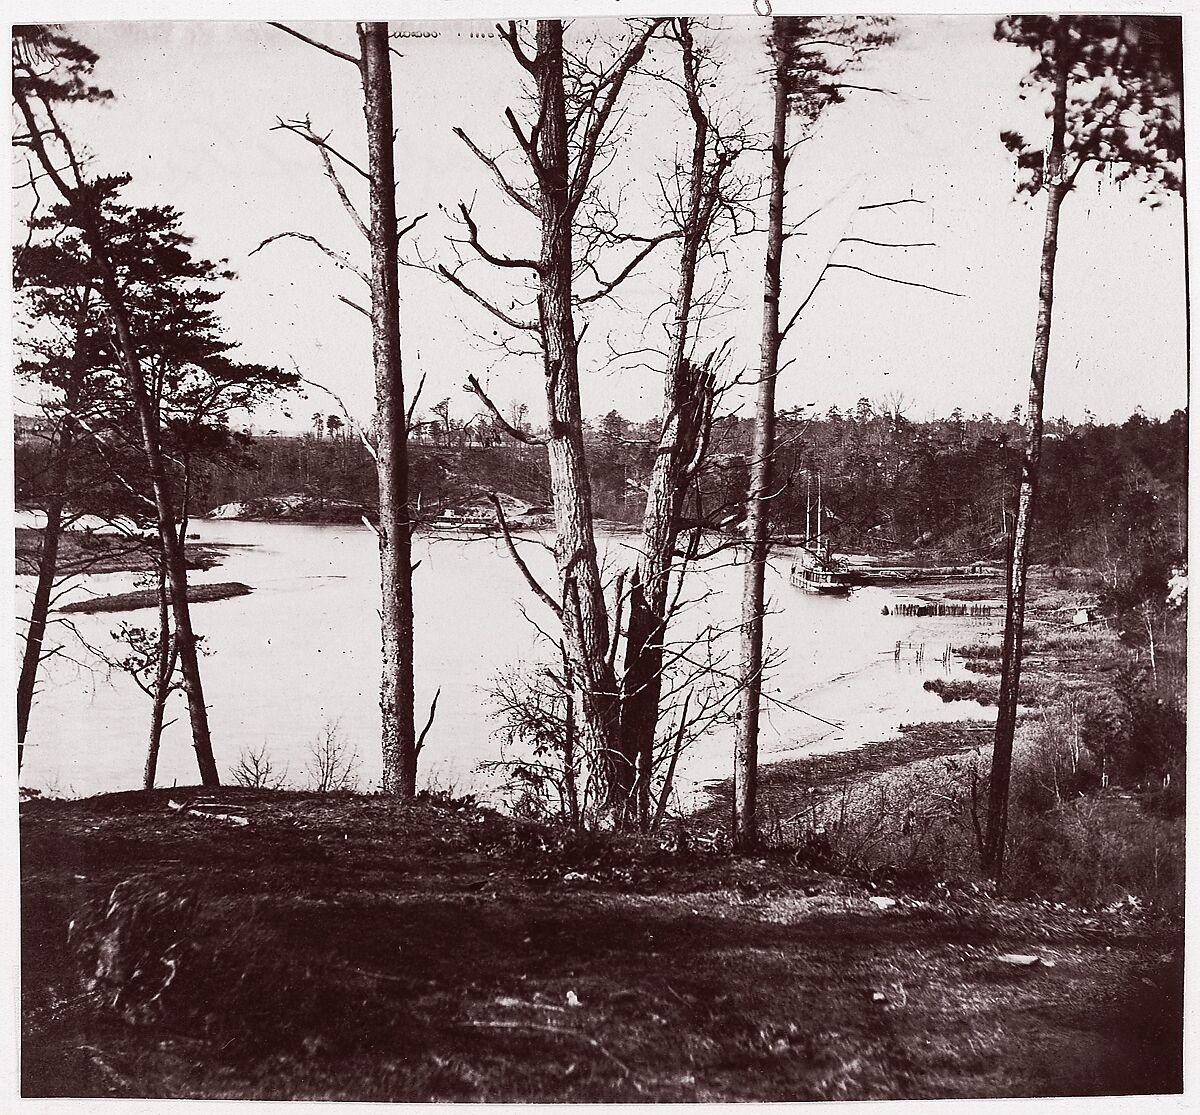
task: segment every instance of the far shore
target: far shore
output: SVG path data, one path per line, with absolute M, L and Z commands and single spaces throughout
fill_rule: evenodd
M 84 530 L 64 530 L 60 536 L 56 576 L 84 575 L 150 571 L 156 568 L 157 557 L 154 548 L 144 540 L 119 533 L 92 532 Z M 15 530 L 15 574 L 36 577 L 43 531 L 38 528 L 17 526 Z M 208 570 L 222 563 L 224 547 L 188 542 L 184 548 L 189 570 Z

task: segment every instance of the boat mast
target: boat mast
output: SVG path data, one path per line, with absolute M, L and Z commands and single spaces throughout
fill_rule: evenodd
M 807 547 L 812 544 L 812 494 L 811 473 L 806 473 L 806 522 L 805 545 Z
M 817 477 L 817 518 L 816 522 L 817 530 L 817 539 L 818 549 L 820 546 L 823 533 L 821 475 L 818 470 Z

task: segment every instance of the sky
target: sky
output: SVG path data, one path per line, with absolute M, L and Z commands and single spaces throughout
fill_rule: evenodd
M 1041 103 L 1019 99 L 1018 83 L 1032 56 L 992 39 L 993 20 L 984 16 L 897 17 L 895 44 L 872 56 L 859 79 L 888 93 L 854 92 L 827 113 L 814 137 L 797 149 L 789 171 L 788 216 L 816 214 L 788 244 L 783 273 L 785 316 L 829 258 L 954 293 L 906 287 L 849 271 L 829 272 L 783 347 L 778 404 L 851 407 L 860 398 L 899 401 L 914 419 L 953 411 L 1006 415 L 1027 396 L 1045 202 L 1015 199 L 1012 162 L 997 136 L 1006 128 L 1045 133 Z M 360 421 L 372 412 L 369 323 L 337 297 L 366 300 L 366 287 L 307 243 L 285 239 L 254 251 L 267 236 L 302 231 L 366 264 L 366 245 L 337 200 L 312 148 L 274 123 L 305 117 L 353 160 L 365 164 L 360 85 L 353 67 L 260 22 L 74 23 L 70 32 L 99 53 L 96 80 L 117 94 L 111 103 L 74 108 L 68 123 L 102 170 L 132 172 L 131 200 L 177 207 L 201 254 L 227 260 L 238 276 L 221 302 L 220 314 L 247 359 L 291 366 L 337 393 Z M 1155 210 L 1139 202 L 1137 189 L 1082 179 L 1063 209 L 1045 413 L 1120 422 L 1138 407 L 1156 417 L 1186 405 L 1186 322 L 1182 200 L 1173 197 Z M 486 151 L 511 149 L 502 111 L 525 104 L 521 71 L 487 21 L 392 24 L 401 33 L 394 65 L 400 211 L 426 214 L 406 255 L 453 264 L 455 226 L 447 217 L 460 200 L 473 201 L 481 230 L 494 250 L 536 255 L 537 231 L 531 218 L 499 196 L 487 173 L 451 130 L 460 125 Z M 409 385 L 426 376 L 420 412 L 449 395 L 454 416 L 467 420 L 479 407 L 460 387 L 473 372 L 501 407 L 525 399 L 535 423 L 543 410 L 537 358 L 501 355 L 507 329 L 426 270 L 406 267 L 401 276 L 404 358 Z M 613 352 L 661 346 L 664 301 L 673 286 L 676 257 L 666 245 L 623 290 L 621 303 L 596 312 L 580 354 L 584 413 L 644 420 L 662 409 L 655 356 L 614 357 Z M 656 179 L 689 137 L 681 111 L 662 82 L 640 77 L 630 90 L 618 156 L 603 181 L 636 232 L 654 232 Z M 722 310 L 698 338 L 699 355 L 731 339 L 729 374 L 751 379 L 758 361 L 764 235 L 747 233 L 724 245 Z M 710 96 L 727 119 L 740 115 L 761 133 L 770 125 L 762 22 L 725 17 L 708 34 L 725 63 Z M 255 428 L 293 429 L 338 405 L 313 389 L 308 397 L 254 416 Z M 463 273 L 506 309 L 524 295 L 478 262 Z M 349 53 L 356 49 L 352 23 L 295 26 Z M 904 250 L 837 244 L 845 235 L 935 245 Z M 622 33 L 619 20 L 574 24 L 569 35 Z M 742 172 L 751 178 L 765 171 L 761 156 L 746 156 Z M 861 212 L 859 206 L 902 198 L 923 202 Z M 345 183 L 366 210 L 361 180 L 348 170 Z M 659 50 L 651 63 L 669 67 L 673 59 Z

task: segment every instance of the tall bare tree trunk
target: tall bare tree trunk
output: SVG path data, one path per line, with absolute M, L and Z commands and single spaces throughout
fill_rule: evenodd
M 1007 596 L 1000 685 L 982 862 L 983 870 L 998 881 L 1003 873 L 1013 746 L 1018 705 L 1029 551 L 1039 478 L 1043 425 L 1043 397 L 1052 322 L 1055 271 L 1060 207 L 1070 187 L 1064 171 L 1067 89 L 1070 61 L 1065 57 L 1067 17 L 1061 17 L 1059 27 L 1051 145 L 1046 159 L 1047 207 L 1040 267 L 1039 304 L 1032 361 L 1020 489 L 1007 570 Z
M 19 773 L 23 762 L 23 753 L 46 632 L 50 599 L 57 568 L 57 560 L 64 502 L 60 495 L 54 494 L 48 502 L 46 509 L 47 520 L 43 531 L 38 563 L 38 579 L 32 601 L 30 618 L 17 686 L 17 756 Z
M 706 435 L 705 424 L 711 416 L 712 384 L 706 371 L 694 368 L 686 357 L 699 251 L 711 227 L 723 167 L 719 163 L 706 190 L 705 168 L 710 125 L 699 101 L 694 49 L 688 19 L 679 20 L 688 104 L 694 127 L 687 210 L 684 223 L 675 310 L 664 392 L 662 427 L 647 492 L 642 531 L 641 556 L 630 583 L 630 608 L 626 637 L 624 691 L 621 726 L 622 771 L 628 775 L 636 771 L 636 786 L 622 787 L 635 802 L 638 827 L 648 829 L 652 819 L 651 794 L 655 740 L 662 692 L 663 643 L 669 618 L 666 614 L 672 564 L 678 540 L 680 517 L 694 453 Z
M 414 699 L 411 522 L 408 495 L 407 435 L 400 340 L 400 311 L 398 281 L 398 232 L 396 215 L 391 72 L 387 23 L 358 23 L 369 157 L 372 324 L 375 379 L 381 599 L 382 672 L 380 698 L 382 724 L 383 792 L 407 799 L 416 795 L 417 750 L 413 716 Z
M 569 188 L 569 158 L 563 77 L 563 30 L 560 20 L 539 20 L 537 26 L 536 84 L 541 123 L 539 141 L 541 226 L 539 320 L 543 351 L 550 439 L 547 448 L 556 530 L 556 559 L 560 577 L 564 647 L 579 701 L 576 711 L 578 727 L 590 753 L 601 762 L 609 797 L 608 810 L 622 813 L 627 804 L 614 798 L 615 788 L 629 781 L 619 749 L 619 702 L 614 668 L 609 659 L 609 620 L 599 572 L 583 436 L 579 387 L 577 342 L 572 311 L 573 252 L 572 241 L 573 212 Z
M 745 850 L 758 842 L 757 809 L 757 763 L 763 663 L 764 592 L 775 445 L 775 390 L 778 371 L 780 274 L 783 237 L 784 180 L 786 165 L 787 78 L 784 51 L 776 43 L 773 76 L 774 113 L 771 152 L 771 173 L 768 216 L 768 238 L 764 282 L 761 354 L 745 532 L 748 554 L 744 581 L 741 642 L 743 698 L 735 748 L 734 777 L 734 843 Z

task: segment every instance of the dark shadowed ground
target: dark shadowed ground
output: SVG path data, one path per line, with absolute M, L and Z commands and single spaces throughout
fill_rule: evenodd
M 377 798 L 225 789 L 213 800 L 250 820 L 243 826 L 169 807 L 187 803 L 189 790 L 138 792 L 71 802 L 28 801 L 22 808 L 23 1093 L 30 1096 L 641 1101 L 1035 1096 L 1176 1091 L 1180 1088 L 1182 966 L 1173 927 L 1147 918 L 997 901 L 976 893 L 915 892 L 808 872 L 783 853 L 757 860 L 691 850 L 682 836 L 663 842 L 592 838 L 582 843 L 469 806 L 440 801 L 399 809 Z M 1036 954 L 1039 965 L 1020 969 L 998 959 L 1010 952 Z

